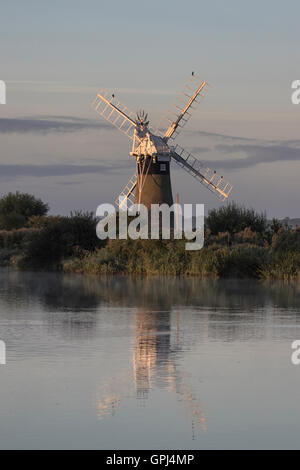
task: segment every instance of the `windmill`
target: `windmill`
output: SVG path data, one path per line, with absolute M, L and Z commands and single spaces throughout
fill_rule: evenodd
M 121 210 L 134 204 L 143 204 L 150 210 L 152 204 L 164 204 L 172 205 L 173 201 L 170 174 L 170 162 L 173 161 L 190 174 L 200 183 L 216 195 L 221 201 L 226 201 L 232 190 L 232 185 L 214 171 L 209 168 L 190 153 L 174 143 L 175 138 L 191 117 L 191 113 L 206 94 L 208 89 L 208 83 L 199 79 L 194 72 L 178 98 L 165 117 L 166 126 L 162 129 L 160 125 L 155 131 L 149 125 L 148 116 L 144 111 L 140 111 L 135 115 L 118 101 L 107 91 L 101 90 L 96 97 L 91 106 L 99 114 L 125 134 L 132 140 L 132 149 L 129 155 L 136 159 L 136 171 L 114 203 Z

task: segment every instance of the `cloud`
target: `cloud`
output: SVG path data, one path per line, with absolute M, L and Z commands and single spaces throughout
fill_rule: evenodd
M 40 117 L 9 118 L 0 118 L 0 134 L 6 134 L 17 133 L 21 134 L 30 133 L 46 134 L 51 133 L 58 133 L 75 132 L 89 129 L 93 129 L 97 130 L 102 129 L 112 129 L 112 126 L 108 123 L 85 118 L 79 118 L 71 116 L 44 116 Z
M 194 132 L 196 131 L 190 131 L 193 133 L 200 135 L 204 137 L 208 137 L 219 138 L 226 141 L 230 140 L 231 141 L 244 141 L 246 142 L 255 140 L 257 139 L 245 138 L 247 137 L 234 136 L 218 133 L 209 132 L 203 131 L 198 132 L 200 131 Z
M 209 167 L 221 169 L 231 169 L 235 170 L 254 167 L 260 164 L 268 164 L 277 162 L 300 161 L 300 140 L 272 140 L 268 141 L 221 134 L 205 132 L 199 133 L 204 137 L 213 137 L 224 142 L 213 145 L 207 151 L 214 154 L 218 153 L 230 158 L 216 160 L 210 160 L 206 162 Z M 203 147 L 195 147 L 191 150 L 196 153 L 203 153 Z M 240 154 L 236 159 L 231 157 L 236 154 Z M 231 140 L 231 144 L 227 143 Z
M 219 169 L 229 169 L 236 170 L 248 168 L 261 164 L 292 161 L 300 161 L 300 140 L 267 141 L 202 131 L 195 134 L 211 138 L 218 139 L 220 143 L 205 147 L 196 147 L 192 148 L 192 153 L 218 153 L 232 158 L 206 161 L 208 167 Z M 75 132 L 89 129 L 114 129 L 110 124 L 92 119 L 60 115 L 45 116 L 16 118 L 0 118 L 0 134 L 20 133 L 18 134 L 33 133 L 41 134 Z M 39 177 L 71 175 L 93 173 L 106 173 L 117 169 L 128 168 L 122 161 L 114 164 L 80 165 L 63 164 L 55 165 L 0 165 L 0 177 L 33 176 Z M 235 159 L 231 156 L 235 154 L 243 154 Z
M 89 174 L 106 174 L 111 172 L 129 168 L 129 162 L 126 163 L 117 161 L 113 164 L 84 165 L 62 164 L 43 165 L 25 164 L 27 165 L 13 164 L 4 164 L 0 165 L 0 179 L 11 179 L 16 177 L 25 176 L 42 177 L 65 176 Z
M 82 181 L 78 180 L 74 181 L 57 181 L 56 183 L 57 185 L 66 186 L 71 186 L 76 185 L 76 186 L 82 183 Z
M 282 144 L 274 145 L 254 145 L 218 145 L 214 148 L 225 155 L 231 155 L 237 153 L 241 153 L 245 154 L 245 158 L 230 158 L 226 160 L 222 160 L 210 161 L 209 164 L 218 168 L 227 169 L 243 169 L 253 167 L 262 164 L 268 164 L 277 162 L 300 161 L 300 148 L 297 148 Z

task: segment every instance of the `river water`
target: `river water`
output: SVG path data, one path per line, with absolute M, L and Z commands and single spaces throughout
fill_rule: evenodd
M 0 273 L 0 339 L 6 343 L 6 365 L 0 365 L 0 448 L 5 449 L 177 449 L 300 448 L 300 367 L 292 364 L 292 342 L 300 338 L 300 285 L 231 280 L 223 281 L 202 281 L 197 279 L 112 277 L 101 278 L 45 273 L 18 272 L 2 269 Z

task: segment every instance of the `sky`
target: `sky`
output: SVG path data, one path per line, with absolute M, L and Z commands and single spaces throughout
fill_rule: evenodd
M 66 214 L 75 209 L 94 211 L 100 203 L 113 202 L 135 171 L 135 164 L 129 156 L 131 141 L 95 113 L 90 106 L 99 89 L 108 88 L 133 111 L 143 108 L 149 113 L 150 124 L 154 127 L 172 104 L 193 71 L 211 85 L 208 93 L 178 138 L 178 143 L 231 182 L 234 187 L 231 200 L 267 213 L 268 217 L 300 217 L 299 200 L 300 158 L 300 105 L 292 105 L 292 81 L 299 79 L 300 1 L 254 0 L 250 2 L 232 0 L 188 1 L 101 1 L 54 0 L 50 2 L 34 0 L 21 1 L 12 0 L 1 4 L 0 57 L 0 79 L 7 83 L 7 105 L 0 105 L 0 195 L 16 190 L 32 193 L 49 203 L 52 213 Z M 182 169 L 177 170 L 174 163 L 172 170 L 173 195 L 179 193 L 180 203 L 205 203 L 206 211 L 223 204 Z

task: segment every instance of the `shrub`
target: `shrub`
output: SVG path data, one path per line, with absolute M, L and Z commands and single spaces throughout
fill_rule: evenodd
M 35 215 L 28 218 L 28 225 L 31 229 L 32 228 L 40 229 L 45 227 L 53 222 L 58 221 L 56 220 L 60 219 L 60 216 L 41 216 Z
M 280 222 L 277 218 L 273 218 L 271 224 L 270 223 L 270 228 L 273 234 L 278 232 L 283 226 L 282 222 Z
M 230 251 L 229 248 L 208 247 L 196 252 L 195 252 L 190 255 L 190 261 L 188 266 L 186 270 L 186 275 L 199 276 L 205 278 L 209 277 L 214 278 L 218 278 L 223 270 L 227 259 L 230 255 Z
M 0 249 L 6 249 L 23 248 L 30 239 L 37 231 L 36 229 L 24 228 L 21 229 L 8 231 L 4 230 L 0 231 Z
M 218 209 L 214 209 L 210 211 L 206 220 L 206 224 L 212 235 L 218 235 L 219 232 L 229 232 L 231 235 L 242 231 L 247 228 L 254 232 L 262 233 L 266 230 L 267 226 L 266 214 L 259 214 L 252 209 L 247 209 L 236 204 L 233 202 Z
M 261 269 L 270 259 L 270 255 L 268 250 L 262 247 L 253 246 L 252 244 L 247 246 L 242 246 L 234 248 L 231 252 L 226 264 L 225 264 L 222 274 L 221 272 L 222 277 L 255 278 L 259 278 Z
M 16 248 L 10 248 L 12 249 L 6 248 L 4 248 L 0 250 L 0 266 L 8 266 L 11 264 L 11 260 L 12 260 L 14 256 L 16 256 L 20 254 L 20 250 Z
M 25 248 L 25 254 L 28 262 L 35 264 L 55 264 L 60 263 L 62 259 L 70 257 L 75 253 L 81 252 L 87 250 L 92 251 L 98 246 L 104 245 L 96 236 L 96 220 L 92 213 L 82 213 L 78 212 L 67 217 L 55 217 L 43 228 L 35 233 L 28 244 Z
M 300 278 L 300 252 L 296 253 L 291 251 L 276 253 L 271 262 L 267 263 L 263 265 L 260 271 L 260 277 L 267 279 L 274 279 L 291 280 L 295 279 Z
M 41 199 L 37 199 L 32 195 L 25 193 L 18 193 L 20 192 L 12 193 L 11 192 L 4 196 L 0 200 L 0 229 L 8 230 L 17 229 L 26 226 L 30 217 L 33 216 L 42 216 L 46 215 L 49 209 L 48 205 L 42 202 Z
M 278 232 L 278 233 L 273 236 L 272 241 L 272 248 L 275 253 L 286 252 L 290 251 L 291 252 L 293 251 L 300 254 L 300 231 L 296 229 L 297 230 L 291 230 L 285 231 L 282 227 Z

